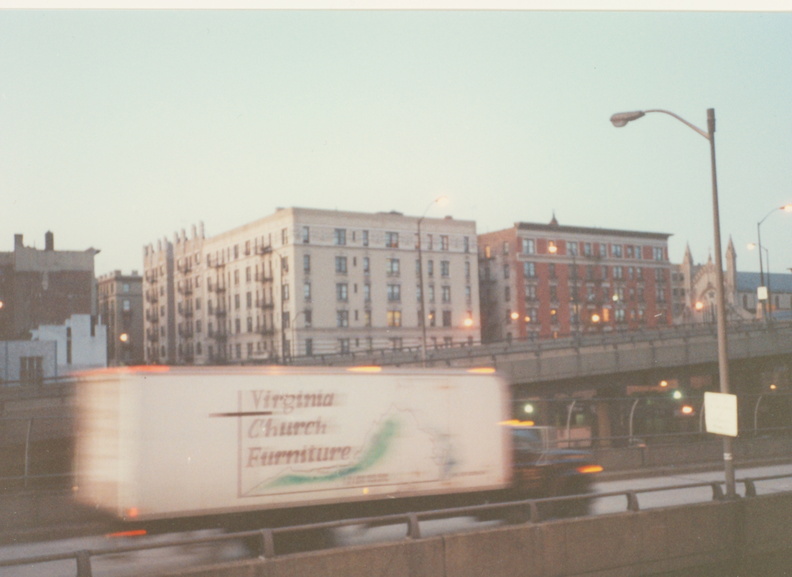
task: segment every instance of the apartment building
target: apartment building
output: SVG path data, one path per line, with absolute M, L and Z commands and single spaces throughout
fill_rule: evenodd
M 183 364 L 286 362 L 292 357 L 375 351 L 380 349 L 429 348 L 476 342 L 480 339 L 477 248 L 475 222 L 442 218 L 409 217 L 397 212 L 365 213 L 298 208 L 278 209 L 274 214 L 210 238 L 206 236 L 202 225 L 175 235 L 172 241 L 163 239 L 144 248 L 144 276 L 146 361 Z
M 136 270 L 127 275 L 118 270 L 101 276 L 97 280 L 98 307 L 102 321 L 107 326 L 107 361 L 110 366 L 141 364 L 144 358 L 143 351 L 143 319 L 144 313 L 142 288 L 143 280 Z
M 560 225 L 554 216 L 549 224 L 517 222 L 513 227 L 479 236 L 482 341 L 489 342 L 530 338 L 552 338 L 577 334 L 670 325 L 672 321 L 671 292 L 671 266 L 668 255 L 668 234 Z

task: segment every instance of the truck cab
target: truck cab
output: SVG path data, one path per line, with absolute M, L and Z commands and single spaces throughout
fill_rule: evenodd
M 551 427 L 545 427 L 522 424 L 510 424 L 513 455 L 513 491 L 521 498 L 543 498 L 590 493 L 595 473 L 602 471 L 602 467 L 596 464 L 590 451 L 574 448 L 565 448 L 563 440 L 559 441 L 558 429 Z M 564 502 L 564 508 L 568 510 L 568 514 L 584 514 L 587 510 L 588 504 L 587 500 Z

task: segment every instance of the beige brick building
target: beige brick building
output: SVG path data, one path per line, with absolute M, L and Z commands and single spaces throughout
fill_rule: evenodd
M 144 289 L 146 312 L 146 362 L 201 364 L 258 362 L 287 362 L 292 357 L 374 351 L 382 349 L 431 348 L 478 342 L 480 338 L 477 256 L 475 222 L 441 218 L 417 218 L 396 213 L 366 213 L 290 208 L 207 239 L 202 226 L 144 248 Z M 421 324 L 421 286 L 424 294 L 425 334 Z

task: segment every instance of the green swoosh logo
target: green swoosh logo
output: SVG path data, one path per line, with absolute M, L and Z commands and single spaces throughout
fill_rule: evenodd
M 389 419 L 383 423 L 379 431 L 373 436 L 371 444 L 358 462 L 330 474 L 317 476 L 311 475 L 293 474 L 285 475 L 266 484 L 264 488 L 269 488 L 298 485 L 310 483 L 331 482 L 367 470 L 381 460 L 387 453 L 393 439 L 398 431 L 398 424 L 395 419 Z

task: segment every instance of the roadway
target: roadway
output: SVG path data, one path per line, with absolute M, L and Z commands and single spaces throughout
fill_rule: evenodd
M 182 534 L 139 537 L 112 537 L 100 535 L 0 546 L 0 561 L 4 560 L 85 550 L 106 550 L 132 545 L 158 545 L 174 543 L 171 547 L 96 556 L 91 559 L 92 577 L 143 575 L 225 562 L 250 557 L 250 550 L 238 540 L 204 543 L 186 543 L 192 539 L 218 537 L 219 531 L 206 531 Z M 591 515 L 603 515 L 626 512 L 629 507 L 625 492 L 634 492 L 640 510 L 707 502 L 713 500 L 713 490 L 709 483 L 723 482 L 723 471 L 669 474 L 659 477 L 641 477 L 599 481 L 595 484 L 594 495 L 603 495 L 592 499 Z M 394 525 L 372 527 L 360 524 L 334 529 L 332 535 L 333 546 L 366 545 L 404 540 L 407 531 L 405 523 Z M 792 464 L 744 468 L 737 471 L 737 490 L 743 496 L 745 489 L 743 480 L 784 475 L 791 477 L 758 481 L 754 485 L 759 495 L 792 491 Z M 457 516 L 452 518 L 419 521 L 421 537 L 476 531 L 499 525 L 500 521 L 480 521 L 471 516 Z M 21 567 L 0 567 L 0 577 L 75 577 L 75 560 L 68 560 Z M 696 484 L 700 486 L 672 490 L 667 487 Z

